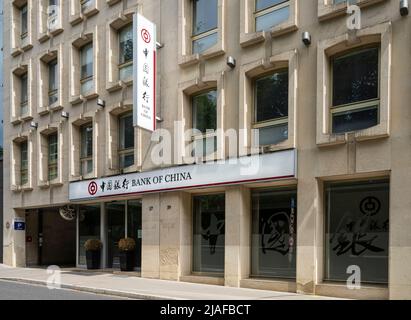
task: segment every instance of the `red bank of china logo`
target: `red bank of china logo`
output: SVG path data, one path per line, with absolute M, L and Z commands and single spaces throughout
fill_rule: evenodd
M 98 190 L 98 186 L 97 186 L 96 182 L 93 181 L 92 183 L 91 181 L 88 187 L 88 190 L 89 194 L 93 196 L 94 195 L 96 194 Z
M 141 32 L 141 36 L 144 42 L 149 43 L 151 42 L 151 36 L 149 32 L 145 29 L 142 29 Z

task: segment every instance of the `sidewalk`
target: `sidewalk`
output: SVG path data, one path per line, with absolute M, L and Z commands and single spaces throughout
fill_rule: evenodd
M 61 274 L 61 288 L 96 293 L 138 299 L 159 299 L 182 300 L 309 300 L 313 299 L 318 300 L 328 300 L 333 298 L 314 296 L 302 295 L 291 293 L 247 289 L 189 283 L 151 279 L 145 279 L 130 275 L 124 274 L 96 272 L 71 269 L 62 269 Z M 34 268 L 13 268 L 0 264 L 0 280 L 16 281 L 33 284 L 46 285 L 49 274 L 47 274 L 46 269 Z

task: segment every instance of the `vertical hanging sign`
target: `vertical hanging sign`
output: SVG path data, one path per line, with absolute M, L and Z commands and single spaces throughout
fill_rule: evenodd
M 140 14 L 135 14 L 133 21 L 133 41 L 134 45 L 133 56 L 133 101 L 133 125 L 151 131 L 155 131 L 156 127 L 156 28 L 155 24 L 148 20 Z

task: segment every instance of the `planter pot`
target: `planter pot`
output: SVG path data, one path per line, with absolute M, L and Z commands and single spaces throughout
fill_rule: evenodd
M 100 265 L 101 251 L 86 251 L 86 257 L 87 265 L 87 269 L 91 270 L 100 269 Z
M 125 252 L 121 252 L 119 253 L 120 261 L 120 267 L 121 271 L 133 271 L 134 269 L 134 251 L 127 251 Z

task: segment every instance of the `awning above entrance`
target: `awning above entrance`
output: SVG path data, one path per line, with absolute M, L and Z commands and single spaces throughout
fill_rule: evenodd
M 181 189 L 198 188 L 264 181 L 269 181 L 296 177 L 296 150 L 287 150 L 283 151 L 261 155 L 257 155 L 194 165 L 181 166 L 145 172 L 128 174 L 92 180 L 70 183 L 69 194 L 70 201 L 83 200 L 87 200 L 104 197 L 121 196 L 131 194 L 140 194 L 152 192 L 162 192 Z

